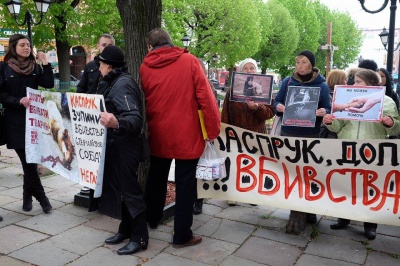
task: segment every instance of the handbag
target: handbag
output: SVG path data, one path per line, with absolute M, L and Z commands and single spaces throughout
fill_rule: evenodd
M 281 135 L 282 116 L 277 116 L 277 114 L 274 118 L 272 126 L 270 133 L 270 135 L 279 136 Z

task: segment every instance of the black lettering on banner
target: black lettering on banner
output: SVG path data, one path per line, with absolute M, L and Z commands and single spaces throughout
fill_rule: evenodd
M 253 145 L 251 150 L 247 143 L 246 137 L 249 137 L 250 139 L 254 139 L 254 137 L 252 133 L 250 132 L 243 132 L 242 137 L 243 143 L 248 153 L 253 154 L 254 154 L 259 150 L 255 147 Z
M 356 166 L 360 164 L 361 160 L 356 160 L 357 157 L 356 152 L 356 142 L 351 142 L 343 141 L 342 144 L 342 159 L 338 159 L 336 160 L 339 165 L 348 164 L 354 164 L 354 166 Z
M 221 137 L 219 135 L 217 139 L 218 141 L 220 150 L 223 151 L 225 151 L 225 145 Z
M 285 157 L 288 161 L 292 163 L 296 163 L 301 159 L 301 155 L 300 140 L 295 139 L 295 145 L 293 148 L 290 144 L 289 140 L 286 138 L 285 137 L 284 142 L 285 146 L 290 150 L 295 152 L 296 153 L 294 158 L 292 159 L 288 156 Z
M 256 137 L 257 142 L 261 153 L 263 155 L 265 155 L 265 152 L 263 148 L 263 144 L 261 142 L 262 138 L 264 141 L 265 139 L 267 143 L 267 147 L 270 155 L 272 158 L 273 154 L 271 153 L 273 153 L 270 139 L 266 136 L 257 134 Z
M 376 152 L 376 151 L 372 144 L 368 143 L 365 143 L 361 145 L 360 150 L 360 156 L 363 161 L 367 164 L 369 165 L 370 164 L 375 160 L 377 155 Z
M 280 158 L 278 150 L 278 148 L 280 148 L 284 147 L 284 141 L 282 141 L 282 139 L 276 137 L 272 137 L 271 140 L 272 145 L 274 152 L 274 156 L 272 156 L 270 157 L 275 158 L 279 160 Z
M 237 134 L 235 130 L 234 129 L 230 127 L 226 127 L 225 129 L 226 137 L 226 151 L 229 152 L 231 151 L 231 148 L 230 141 L 236 140 L 237 144 L 238 152 L 241 153 L 243 152 L 242 145 L 240 141 L 240 139 Z
M 390 156 L 391 160 L 391 165 L 394 166 L 398 166 L 399 164 L 398 159 L 397 144 L 395 143 L 381 143 L 380 142 L 379 147 L 378 164 L 376 165 L 380 166 L 384 165 L 384 161 L 385 155 L 384 157 L 385 152 L 384 148 L 391 148 L 391 152 Z
M 308 144 L 308 140 L 303 140 L 303 145 L 302 149 L 303 159 L 304 163 L 309 163 L 309 161 L 308 154 L 309 154 L 315 163 L 320 164 L 323 162 L 323 158 L 321 155 L 318 159 L 314 152 L 312 152 L 312 148 L 313 149 L 315 145 L 320 143 L 320 140 L 316 140 L 310 141 L 312 142 Z

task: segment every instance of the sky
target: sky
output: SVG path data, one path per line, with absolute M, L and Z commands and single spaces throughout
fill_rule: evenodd
M 389 26 L 390 10 L 390 1 L 383 11 L 373 14 L 368 13 L 362 9 L 360 2 L 357 0 L 320 0 L 321 4 L 322 3 L 332 10 L 336 9 L 340 11 L 348 11 L 350 15 L 358 25 L 360 29 L 383 29 L 385 26 L 388 31 Z M 365 5 L 368 9 L 372 10 L 376 10 L 380 8 L 384 2 L 384 0 L 365 0 Z M 396 28 L 400 28 L 400 4 L 397 2 L 396 23 Z

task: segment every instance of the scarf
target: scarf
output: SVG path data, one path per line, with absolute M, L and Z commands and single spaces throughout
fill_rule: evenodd
M 23 75 L 29 75 L 33 72 L 35 65 L 34 61 L 30 60 L 26 60 L 22 62 L 19 61 L 13 58 L 12 58 L 8 60 L 8 66 L 14 71 L 18 74 Z

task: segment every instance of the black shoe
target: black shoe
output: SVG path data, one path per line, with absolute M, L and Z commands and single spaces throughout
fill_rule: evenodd
M 50 204 L 49 200 L 46 196 L 39 201 L 41 206 L 44 213 L 47 214 L 51 213 L 52 209 L 52 205 Z
M 338 219 L 340 220 L 338 220 L 334 223 L 330 225 L 330 227 L 332 230 L 336 230 L 345 228 L 348 224 L 349 226 L 349 222 L 345 221 Z
M 193 214 L 196 215 L 200 214 L 202 213 L 203 199 L 196 199 L 193 207 Z
M 259 206 L 256 204 L 249 204 L 252 206 Z
M 3 217 L 1 215 L 0 218 L 0 222 L 3 221 Z
M 374 240 L 376 237 L 376 229 L 374 228 L 365 228 L 364 227 L 365 235 L 369 240 Z
M 307 223 L 312 224 L 316 224 L 317 222 L 317 218 L 316 214 L 308 213 L 306 213 L 306 219 Z
M 32 210 L 32 195 L 24 191 L 23 198 L 23 204 L 22 208 L 24 212 L 25 211 L 28 212 Z
M 125 240 L 129 238 L 129 237 L 126 236 L 122 234 L 118 233 L 117 234 L 113 236 L 106 239 L 105 242 L 107 244 L 113 245 L 118 244 Z
M 128 244 L 118 250 L 117 249 L 117 254 L 120 255 L 128 255 L 133 254 L 142 249 L 142 250 L 146 250 L 147 248 L 148 243 L 147 242 L 143 242 L 139 243 L 132 241 L 131 240 Z

